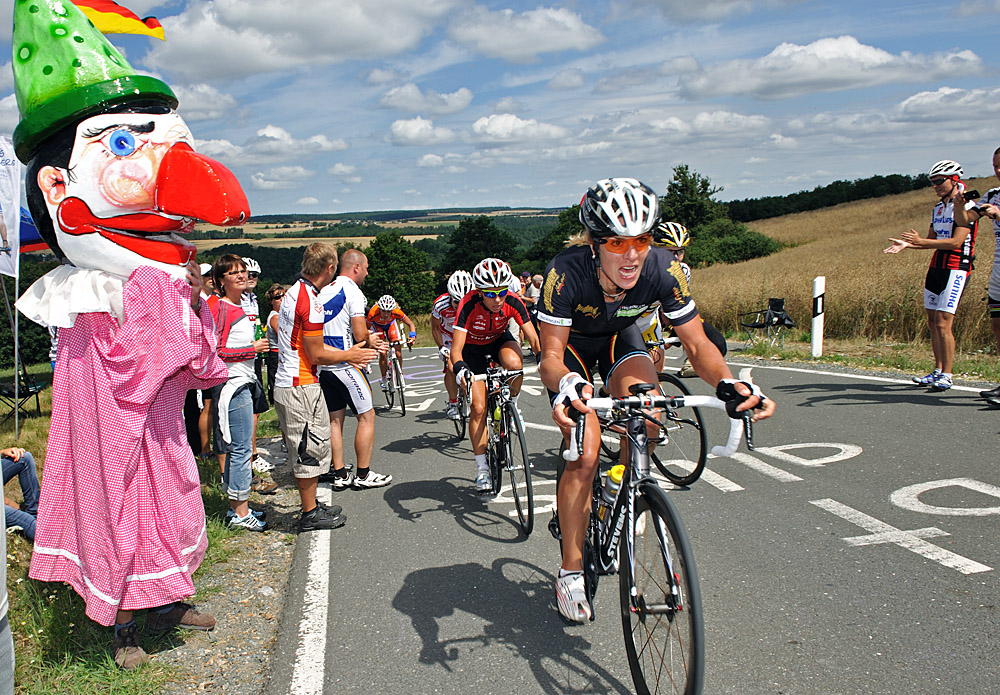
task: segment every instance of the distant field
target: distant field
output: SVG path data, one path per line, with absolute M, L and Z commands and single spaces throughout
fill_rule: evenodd
M 247 244 L 255 246 L 271 248 L 292 248 L 306 246 L 312 243 L 323 241 L 338 244 L 352 242 L 362 248 L 368 246 L 375 237 L 371 237 L 306 237 L 270 238 L 261 240 L 247 239 L 227 239 L 197 240 L 193 242 L 199 251 L 209 251 L 217 247 L 229 244 Z M 429 238 L 428 235 L 404 235 L 405 239 L 412 242 L 417 240 Z
M 768 297 L 786 297 L 787 309 L 799 327 L 808 332 L 811 319 L 813 277 L 826 275 L 826 335 L 832 338 L 859 338 L 877 341 L 904 342 L 927 339 L 926 316 L 923 307 L 923 281 L 932 252 L 923 250 L 906 250 L 896 255 L 882 254 L 890 238 L 913 227 L 925 237 L 936 198 L 931 187 L 903 194 L 843 204 L 835 207 L 753 222 L 748 227 L 793 246 L 769 257 L 731 265 L 719 265 L 693 271 L 692 290 L 703 313 L 721 329 L 737 329 L 737 313 L 765 305 Z M 961 350 L 988 348 L 995 344 L 986 314 L 986 291 L 995 247 L 991 224 L 982 224 L 977 237 L 975 267 L 961 301 L 954 328 Z M 994 179 L 979 178 L 968 181 L 968 187 L 984 193 L 995 183 Z

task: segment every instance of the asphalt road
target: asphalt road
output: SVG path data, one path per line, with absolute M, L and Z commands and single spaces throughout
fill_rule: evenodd
M 755 381 L 780 404 L 777 416 L 756 428 L 757 451 L 711 461 L 705 477 L 689 489 L 671 491 L 691 535 L 701 580 L 707 633 L 707 693 L 995 693 L 1000 677 L 998 596 L 1000 484 L 996 453 L 1000 413 L 983 408 L 971 389 L 935 394 L 896 380 L 765 366 L 754 370 Z M 568 625 L 555 610 L 553 583 L 559 560 L 558 547 L 545 528 L 554 491 L 554 464 L 558 441 L 539 379 L 529 376 L 521 400 L 534 467 L 537 528 L 528 540 L 520 534 L 509 495 L 486 501 L 473 492 L 474 465 L 468 441 L 459 441 L 443 413 L 445 397 L 435 353 L 424 348 L 404 357 L 410 407 L 406 416 L 378 407 L 374 469 L 395 476 L 389 488 L 336 494 L 349 519 L 346 528 L 300 536 L 279 638 L 271 662 L 267 693 L 615 693 L 632 691 L 618 616 L 616 577 L 604 577 L 596 600 L 597 620 L 587 625 Z M 720 444 L 726 427 L 724 414 L 706 413 L 710 441 Z M 689 378 L 693 391 L 708 393 L 706 384 Z

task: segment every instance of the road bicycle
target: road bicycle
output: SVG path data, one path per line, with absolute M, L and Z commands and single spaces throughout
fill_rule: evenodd
M 510 382 L 523 375 L 523 370 L 507 370 L 493 361 L 491 357 L 487 356 L 488 367 L 485 374 L 473 376 L 473 381 L 486 381 L 487 457 L 494 495 L 499 494 L 502 486 L 503 472 L 508 473 L 520 526 L 526 536 L 530 536 L 534 523 L 533 492 L 530 463 L 527 453 L 522 419 L 511 398 Z M 469 377 L 459 379 L 461 386 Z
M 389 409 L 393 408 L 395 396 L 398 394 L 399 403 L 403 416 L 406 412 L 405 397 L 404 393 L 405 385 L 402 373 L 401 363 L 396 353 L 396 347 L 403 345 L 402 341 L 391 341 L 389 344 L 389 349 L 386 355 L 387 364 L 386 377 L 386 386 L 383 391 Z
M 725 402 L 710 396 L 666 396 L 648 393 L 657 389 L 655 384 L 633 384 L 629 396 L 622 398 L 590 398 L 585 404 L 603 415 L 609 425 L 623 426 L 629 445 L 620 484 L 611 503 L 605 496 L 606 474 L 594 476 L 591 509 L 583 551 L 584 581 L 594 620 L 594 597 L 601 576 L 618 572 L 621 617 L 629 666 L 635 688 L 640 695 L 665 692 L 698 695 L 704 685 L 705 637 L 700 590 L 693 551 L 678 511 L 650 473 L 650 458 L 646 422 L 661 423 L 650 411 L 661 408 L 708 407 L 725 409 Z M 748 416 L 731 420 L 727 445 L 712 448 L 715 456 L 731 456 L 744 436 L 752 442 L 752 425 Z M 578 458 L 584 439 L 585 417 L 581 415 L 559 460 L 557 482 L 565 464 Z M 557 512 L 548 526 L 554 537 L 561 541 Z
M 459 387 L 457 390 L 457 397 L 456 406 L 458 417 L 452 420 L 458 439 L 464 439 L 470 413 L 470 401 L 465 389 Z

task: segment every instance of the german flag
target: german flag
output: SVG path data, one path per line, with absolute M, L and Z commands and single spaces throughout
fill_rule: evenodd
M 149 35 L 165 41 L 164 31 L 159 21 L 155 17 L 140 18 L 124 7 L 110 0 L 71 0 L 80 9 L 101 33 L 134 34 Z

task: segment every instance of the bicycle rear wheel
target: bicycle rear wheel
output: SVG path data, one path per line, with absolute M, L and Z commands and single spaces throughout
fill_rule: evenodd
M 660 423 L 667 440 L 651 450 L 650 458 L 660 472 L 671 482 L 680 486 L 688 486 L 700 478 L 706 465 L 708 449 L 707 434 L 703 424 L 700 408 L 668 409 L 663 411 L 659 417 Z M 667 373 L 659 373 L 659 387 L 664 396 L 690 395 L 690 391 L 675 375 Z
M 395 387 L 398 393 L 399 401 L 403 415 L 405 415 L 406 411 L 404 391 L 404 385 L 400 362 L 398 360 L 393 362 L 393 368 Z
M 534 517 L 533 502 L 533 493 L 530 464 L 527 453 L 523 430 L 519 416 L 512 402 L 505 405 L 505 416 L 507 424 L 507 447 L 506 466 L 509 473 L 515 505 L 521 527 L 526 536 L 530 535 L 533 528 Z
M 620 600 L 625 643 L 631 674 L 638 694 L 667 693 L 694 695 L 701 693 L 704 681 L 704 628 L 699 583 L 689 540 L 678 513 L 666 494 L 652 482 L 641 484 L 635 507 L 634 564 L 623 541 L 620 546 Z

